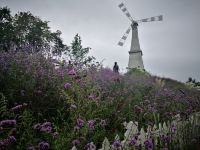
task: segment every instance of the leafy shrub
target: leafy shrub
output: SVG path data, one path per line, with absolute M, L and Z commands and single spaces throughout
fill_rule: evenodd
M 49 115 L 55 116 L 58 108 L 63 107 L 65 98 L 62 95 L 63 84 L 65 79 L 61 76 L 55 68 L 55 66 L 50 58 L 46 58 L 42 55 L 38 53 L 30 55 L 24 52 L 8 52 L 10 53 L 1 52 L 0 57 L 0 85 L 1 83 L 0 91 L 4 94 L 8 101 L 8 106 L 13 106 L 17 104 L 28 103 L 34 113 L 38 113 L 45 114 L 45 118 Z
M 122 124 L 125 121 L 138 121 L 140 128 L 146 128 L 150 125 L 159 125 L 160 122 L 172 121 L 175 115 L 180 114 L 181 120 L 187 120 L 190 114 L 200 111 L 199 104 L 199 92 L 194 89 L 188 89 L 184 84 L 168 79 L 154 77 L 147 73 L 133 71 L 123 75 L 115 73 L 108 68 L 104 68 L 98 65 L 78 64 L 71 62 L 71 64 L 59 63 L 57 67 L 54 60 L 39 53 L 33 54 L 28 54 L 24 52 L 10 52 L 8 53 L 2 52 L 0 56 L 0 84 L 1 100 L 0 105 L 1 111 L 1 121 L 8 120 L 16 120 L 16 124 L 7 128 L 2 128 L 3 133 L 0 137 L 1 141 L 10 141 L 8 148 L 22 149 L 34 147 L 41 150 L 44 147 L 54 149 L 71 149 L 75 144 L 79 150 L 94 144 L 99 149 L 105 137 L 111 142 L 117 133 L 123 139 L 125 130 Z M 14 139 L 10 134 L 14 127 L 17 131 Z

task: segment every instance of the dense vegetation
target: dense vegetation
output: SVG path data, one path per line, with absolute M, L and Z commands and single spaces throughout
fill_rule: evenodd
M 64 46 L 66 51 L 59 51 L 59 55 L 71 61 L 67 64 L 66 61 L 55 60 L 54 52 L 45 47 L 41 46 L 41 36 L 38 34 L 30 37 L 39 36 L 39 42 L 31 43 L 29 37 L 29 31 L 24 38 L 25 48 L 22 43 L 15 43 L 18 39 L 13 38 L 9 39 L 7 29 L 12 29 L 13 33 L 18 32 L 16 24 L 12 21 L 27 15 L 32 18 L 31 26 L 38 21 L 38 19 L 40 23 L 44 22 L 30 13 L 20 13 L 13 18 L 9 15 L 2 15 L 3 14 L 10 14 L 9 9 L 5 8 L 1 8 L 1 30 L 3 29 L 5 36 L 1 36 L 5 41 L 1 40 L 0 57 L 0 149 L 17 150 L 25 149 L 30 150 L 39 149 L 68 150 L 74 146 L 78 149 L 85 149 L 90 150 L 102 148 L 102 142 L 106 136 L 112 145 L 109 149 L 123 149 L 122 141 L 126 130 L 124 127 L 125 122 L 138 122 L 138 129 L 144 128 L 146 132 L 148 126 L 152 127 L 161 123 L 167 122 L 168 127 L 178 117 L 179 121 L 189 122 L 183 126 L 183 130 L 178 130 L 180 125 L 174 124 L 170 128 L 174 134 L 160 133 L 156 142 L 152 136 L 148 136 L 144 143 L 138 143 L 138 137 L 142 133 L 140 132 L 132 136 L 127 149 L 198 149 L 199 133 L 200 127 L 189 123 L 190 116 L 200 111 L 200 95 L 199 91 L 175 80 L 161 78 L 153 76 L 146 72 L 135 69 L 125 74 L 117 74 L 108 68 L 105 68 L 98 63 L 93 61 L 94 57 L 88 57 L 89 48 L 82 48 L 80 36 L 76 35 L 71 46 Z M 10 26 L 5 30 L 5 23 Z M 28 27 L 30 31 L 35 27 Z M 48 30 L 48 34 L 57 34 L 52 33 Z M 38 51 L 32 50 L 39 47 Z M 3 18 L 8 18 L 6 22 Z M 9 44 L 13 42 L 15 46 Z M 117 140 L 116 135 L 119 135 Z

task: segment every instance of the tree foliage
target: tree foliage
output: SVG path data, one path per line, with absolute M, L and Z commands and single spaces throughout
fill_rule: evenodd
M 12 17 L 10 13 L 10 10 L 6 7 L 2 8 L 0 8 L 0 50 L 3 50 L 8 51 L 8 50 L 10 47 L 11 43 L 14 39 L 14 27 L 12 23 Z
M 40 19 L 40 17 L 35 16 L 29 12 L 20 12 L 12 16 L 9 8 L 5 7 L 1 8 L 0 6 L 0 51 L 8 51 L 12 50 L 17 51 L 25 51 L 29 53 L 34 53 L 41 52 L 44 54 L 50 54 L 54 56 L 64 56 L 64 58 L 70 60 L 75 63 L 82 63 L 86 64 L 91 62 L 95 58 L 88 55 L 90 49 L 89 47 L 83 48 L 81 37 L 77 34 L 74 39 L 70 46 L 65 45 L 61 37 L 62 32 L 58 30 L 53 33 L 48 25 L 48 21 L 44 21 Z
M 200 86 L 200 82 L 196 81 L 194 78 L 190 77 L 189 76 L 188 81 L 185 82 L 187 83 L 191 83 L 195 86 L 193 87 L 197 87 Z
M 41 51 L 42 52 L 47 53 L 51 53 L 50 52 L 55 55 L 60 55 L 63 50 L 64 52 L 67 48 L 67 46 L 63 44 L 63 41 L 60 36 L 61 35 L 61 31 L 52 32 L 49 26 L 48 25 L 48 21 L 44 21 L 39 18 L 40 17 L 35 16 L 29 12 L 20 12 L 12 16 L 10 10 L 6 7 L 2 7 L 4 8 L 0 8 L 0 50 L 3 51 L 7 51 L 11 49 L 18 50 L 22 49 L 22 48 L 27 50 L 27 51 L 32 53 Z
M 96 58 L 89 56 L 88 55 L 90 49 L 92 49 L 88 47 L 84 48 L 83 49 L 81 37 L 77 34 L 76 34 L 73 41 L 72 41 L 71 45 L 68 50 L 69 55 L 71 60 L 76 63 L 83 63 L 85 64 L 90 62 Z

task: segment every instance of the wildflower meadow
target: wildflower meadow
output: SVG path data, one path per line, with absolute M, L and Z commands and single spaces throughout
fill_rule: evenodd
M 71 46 L 62 45 L 61 39 L 59 38 L 60 32 L 52 33 L 47 29 L 44 34 L 52 38 L 48 39 L 40 39 L 40 43 L 36 41 L 37 45 L 29 38 L 31 32 L 26 32 L 26 36 L 19 39 L 8 41 L 4 46 L 0 47 L 0 149 L 5 150 L 175 150 L 196 150 L 200 149 L 200 91 L 193 86 L 172 79 L 157 77 L 143 70 L 133 69 L 123 74 L 114 72 L 110 68 L 106 68 L 93 57 L 87 55 L 90 48 L 83 48 L 81 44 L 81 38 L 77 34 Z M 16 20 L 24 15 L 27 17 L 32 14 L 27 14 L 19 13 L 14 23 L 11 22 L 10 26 L 17 22 Z M 7 21 L 2 23 L 7 25 L 12 17 L 10 16 Z M 54 37 L 55 46 L 49 41 Z M 4 7 L 1 11 L 9 14 Z M 30 25 L 36 21 L 40 22 L 38 17 Z M 14 36 L 17 34 L 8 34 Z
M 138 70 L 133 70 L 123 75 L 115 73 L 108 68 L 104 68 L 100 65 L 94 64 L 84 66 L 81 64 L 70 66 L 67 63 L 56 66 L 54 62 L 51 58 L 47 58 L 40 54 L 29 54 L 22 52 L 2 52 L 0 56 L 0 69 L 1 95 L 0 99 L 1 115 L 0 127 L 1 135 L 0 145 L 1 149 L 25 149 L 29 150 L 38 149 L 74 149 L 85 149 L 89 150 L 100 149 L 187 149 L 197 149 L 199 145 L 200 116 L 199 113 L 199 91 L 184 84 L 170 79 L 166 79 L 153 76 L 146 72 Z

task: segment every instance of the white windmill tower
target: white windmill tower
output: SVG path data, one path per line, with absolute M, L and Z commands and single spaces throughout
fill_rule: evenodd
M 124 43 L 127 38 L 130 31 L 132 28 L 132 34 L 131 47 L 129 52 L 129 56 L 128 69 L 136 68 L 140 69 L 144 69 L 144 66 L 142 58 L 142 49 L 141 51 L 139 42 L 138 33 L 138 24 L 144 22 L 161 21 L 163 20 L 163 16 L 161 15 L 148 18 L 139 20 L 133 20 L 133 19 L 124 4 L 125 3 L 122 3 L 118 5 L 119 7 L 125 14 L 131 22 L 131 24 L 128 29 L 127 29 L 125 33 L 120 40 L 118 44 L 119 46 L 123 46 Z

